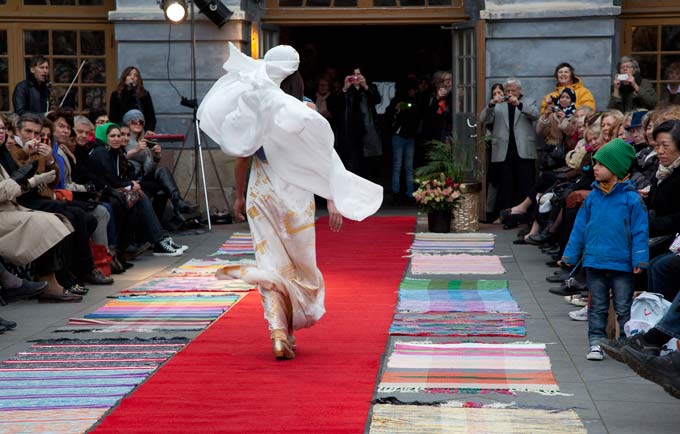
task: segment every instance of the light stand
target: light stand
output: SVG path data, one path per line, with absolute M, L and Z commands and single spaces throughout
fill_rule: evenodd
M 211 0 L 194 0 L 190 2 L 183 0 L 161 0 L 160 5 L 169 20 L 176 23 L 182 22 L 186 18 L 187 2 L 190 6 L 190 31 L 192 36 L 191 53 L 191 79 L 192 85 L 191 100 L 181 96 L 181 105 L 192 109 L 192 126 L 195 140 L 194 145 L 194 174 L 196 197 L 198 203 L 199 181 L 198 177 L 199 171 L 203 182 L 208 227 L 211 231 L 212 226 L 203 159 L 201 137 L 197 112 L 198 107 L 197 94 L 196 61 L 196 37 L 194 15 L 194 5 L 220 28 L 228 21 L 233 13 L 219 1 Z M 222 194 L 231 215 L 231 207 L 226 197 L 212 153 L 208 152 Z M 173 170 L 174 173 L 184 148 L 184 142 Z

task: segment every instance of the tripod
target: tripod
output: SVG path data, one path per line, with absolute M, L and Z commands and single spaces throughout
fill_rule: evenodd
M 201 134 L 197 117 L 198 102 L 197 97 L 196 60 L 196 36 L 194 20 L 194 7 L 193 3 L 190 8 L 190 31 L 192 36 L 191 53 L 191 79 L 192 87 L 190 100 L 182 96 L 180 104 L 184 106 L 192 109 L 192 126 L 194 137 L 194 176 L 192 177 L 195 182 L 196 201 L 198 202 L 199 182 L 198 174 L 200 173 L 204 189 L 204 196 L 208 226 L 209 230 L 212 230 L 212 225 L 210 213 L 210 209 L 203 160 Z M 212 154 L 208 152 L 222 195 L 229 211 L 231 214 L 231 207 L 226 197 Z M 174 173 L 184 148 L 185 139 L 183 143 L 173 169 Z

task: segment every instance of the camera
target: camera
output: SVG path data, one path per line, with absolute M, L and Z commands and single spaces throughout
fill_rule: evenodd
M 628 81 L 629 79 L 629 78 L 628 74 L 617 74 L 616 78 L 620 81 Z
M 502 101 L 505 102 L 509 101 L 510 97 L 511 96 L 505 95 L 502 97 Z
M 556 105 L 554 105 L 553 107 L 552 105 L 552 110 L 555 112 L 559 111 L 560 108 Z
M 350 78 L 350 82 L 352 83 L 356 83 L 358 80 L 358 76 L 356 75 L 352 75 Z

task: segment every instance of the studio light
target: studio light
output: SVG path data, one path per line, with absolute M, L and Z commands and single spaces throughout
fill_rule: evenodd
M 165 13 L 166 19 L 174 23 L 181 23 L 186 19 L 187 15 L 187 8 L 185 0 L 163 0 L 160 4 L 161 9 L 163 9 Z
M 209 18 L 218 28 L 221 28 L 229 19 L 234 13 L 226 7 L 220 0 L 194 0 L 195 5 L 198 7 L 199 11 Z

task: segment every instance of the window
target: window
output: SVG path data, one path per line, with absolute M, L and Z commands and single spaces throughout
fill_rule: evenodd
M 669 85 L 679 85 L 680 77 L 674 76 L 680 73 L 680 22 L 676 24 L 642 25 L 632 25 L 630 31 L 630 54 L 639 61 L 642 77 L 650 80 L 655 84 L 658 96 L 662 95 L 661 91 Z
M 24 49 L 24 62 L 26 66 L 26 74 L 30 73 L 28 66 L 33 55 L 42 55 L 48 58 L 50 66 L 50 79 L 52 83 L 53 105 L 60 106 L 63 100 L 63 106 L 73 108 L 80 112 L 105 108 L 107 91 L 106 84 L 106 36 L 104 30 L 36 30 L 28 29 L 23 31 Z M 73 81 L 73 86 L 68 90 Z
M 6 30 L 0 30 L 0 112 L 7 111 L 9 110 L 10 101 L 9 82 L 9 68 L 7 36 Z

